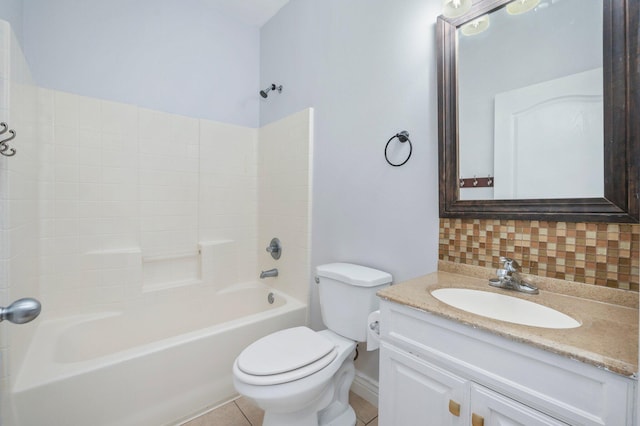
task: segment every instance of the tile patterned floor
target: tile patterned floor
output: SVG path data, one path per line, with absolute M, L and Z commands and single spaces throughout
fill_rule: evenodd
M 263 411 L 248 400 L 241 397 L 200 416 L 182 425 L 185 426 L 261 426 L 263 418 Z M 377 408 L 352 392 L 350 394 L 350 404 L 356 413 L 357 419 L 356 426 L 378 426 Z

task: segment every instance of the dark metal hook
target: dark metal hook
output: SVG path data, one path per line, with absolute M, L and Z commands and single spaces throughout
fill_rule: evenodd
M 10 148 L 7 146 L 2 146 L 4 147 L 0 150 L 0 154 L 4 155 L 2 156 L 10 157 L 15 155 L 16 154 L 16 150 L 14 148 Z M 4 152 L 7 150 L 8 147 L 9 151 L 8 153 Z
M 7 132 L 8 128 L 8 127 L 7 123 L 3 122 L 0 122 L 0 126 L 4 127 L 2 128 L 4 129 L 0 130 L 0 135 L 1 135 Z
M 12 141 L 16 137 L 16 133 L 14 130 L 10 130 L 8 131 L 11 135 L 10 137 L 1 141 L 0 142 L 0 154 L 1 154 L 8 157 L 13 156 L 17 153 L 15 149 L 8 146 L 8 142 Z M 0 124 L 6 126 L 5 122 Z M 6 133 L 6 131 L 4 131 L 0 134 Z
M 9 132 L 11 135 L 10 137 L 1 141 L 0 140 L 0 145 L 5 145 L 16 137 L 16 132 L 13 130 L 9 130 Z M 6 148 L 3 149 L 6 150 Z

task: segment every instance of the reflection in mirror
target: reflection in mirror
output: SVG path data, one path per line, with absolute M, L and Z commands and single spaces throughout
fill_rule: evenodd
M 458 28 L 458 112 L 459 152 L 458 163 L 460 178 L 490 178 L 491 185 L 461 185 L 459 200 L 591 198 L 604 197 L 603 60 L 603 0 L 542 0 L 533 8 L 516 14 L 504 7 Z

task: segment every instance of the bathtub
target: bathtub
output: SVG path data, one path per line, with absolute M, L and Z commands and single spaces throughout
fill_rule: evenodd
M 17 426 L 62 425 L 68 426 L 145 425 L 173 425 L 233 397 L 236 393 L 232 384 L 232 363 L 243 348 L 260 337 L 280 329 L 306 324 L 306 305 L 259 283 L 234 285 L 220 292 L 177 292 L 163 301 L 155 300 L 119 311 L 80 315 L 41 321 L 11 393 Z M 273 305 L 268 302 L 268 293 L 275 295 Z

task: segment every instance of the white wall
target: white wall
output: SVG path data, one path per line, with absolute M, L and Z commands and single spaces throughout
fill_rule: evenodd
M 186 3 L 179 0 L 113 0 L 31 0 L 24 2 L 24 47 L 35 81 L 39 86 L 92 97 L 126 103 L 161 111 L 257 128 L 258 108 L 259 30 L 222 14 L 205 0 L 193 0 Z M 0 8 L 0 19 L 5 16 Z
M 394 2 L 383 0 L 329 0 L 320 2 L 312 0 L 293 0 L 261 29 L 261 81 L 263 86 L 275 82 L 285 85 L 282 94 L 273 94 L 261 104 L 260 117 L 263 125 L 307 106 L 315 108 L 315 125 L 313 190 L 312 267 L 326 262 L 343 261 L 358 263 L 391 272 L 396 282 L 437 270 L 438 232 L 436 45 L 435 22 L 441 7 L 440 1 L 409 0 Z M 387 139 L 401 130 L 410 131 L 414 154 L 407 164 L 397 169 L 385 163 L 383 152 Z M 371 356 L 362 353 L 357 367 L 365 374 L 377 380 L 377 355 Z M 312 326 L 322 328 L 315 289 L 312 284 Z

